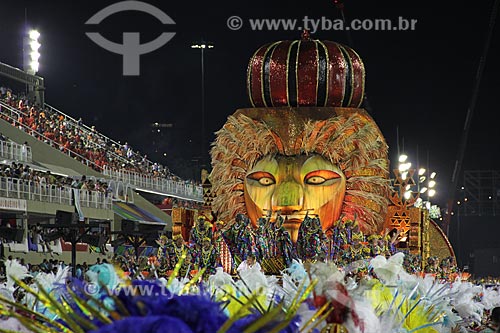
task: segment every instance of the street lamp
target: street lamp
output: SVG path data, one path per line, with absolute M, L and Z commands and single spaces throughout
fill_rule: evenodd
M 213 49 L 214 45 L 212 43 L 203 41 L 201 42 L 193 43 L 191 46 L 192 49 L 199 49 L 201 56 L 201 114 L 201 146 L 200 157 L 203 161 L 205 154 L 205 147 L 206 149 L 205 140 L 205 88 L 204 57 L 206 49 Z

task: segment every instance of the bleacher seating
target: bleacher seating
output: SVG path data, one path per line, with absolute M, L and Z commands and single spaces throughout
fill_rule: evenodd
M 22 96 L 16 96 L 9 90 L 5 88 L 0 88 L 0 116 L 9 123 L 67 154 L 116 181 L 125 182 L 139 188 L 150 190 L 185 199 L 202 202 L 203 192 L 202 187 L 193 181 L 183 180 L 171 173 L 168 168 L 152 162 L 138 152 L 134 151 L 128 143 L 122 144 L 113 140 L 98 132 L 95 128 L 84 125 L 81 119 L 77 120 L 50 106 L 38 107 L 32 105 Z

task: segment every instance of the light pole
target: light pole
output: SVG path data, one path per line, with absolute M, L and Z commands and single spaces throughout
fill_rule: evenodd
M 35 76 L 39 70 L 39 66 L 40 52 L 41 45 L 39 40 L 40 38 L 40 32 L 34 29 L 28 31 L 26 36 L 23 42 L 23 68 L 26 73 L 32 76 Z M 38 85 L 35 85 L 29 82 L 26 82 L 26 91 L 30 100 L 34 100 L 37 104 L 43 105 L 44 103 L 43 88 Z M 28 54 L 26 54 L 26 50 L 30 50 Z
M 200 159 L 204 162 L 205 151 L 204 151 L 206 147 L 205 142 L 205 85 L 204 60 L 205 50 L 214 48 L 214 45 L 211 43 L 202 41 L 197 43 L 192 43 L 191 48 L 200 50 L 201 58 L 201 134 L 200 155 Z

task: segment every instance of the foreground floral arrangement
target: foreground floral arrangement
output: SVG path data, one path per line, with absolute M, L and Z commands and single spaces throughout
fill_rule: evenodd
M 201 283 L 202 270 L 191 280 L 177 278 L 182 261 L 169 279 L 131 280 L 106 263 L 89 274 L 87 282 L 67 279 L 67 270 L 57 277 L 41 276 L 29 286 L 23 282 L 23 272 L 12 274 L 0 297 L 0 314 L 5 318 L 0 323 L 0 332 L 73 332 L 112 333 L 116 332 L 207 333 L 257 332 L 261 333 L 330 332 L 366 333 L 385 332 L 417 332 L 421 333 L 456 332 L 458 326 L 479 328 L 485 315 L 492 308 L 500 305 L 500 293 L 498 289 L 475 285 L 469 282 L 457 281 L 452 283 L 440 281 L 429 275 L 422 277 L 406 273 L 402 267 L 404 255 L 399 253 L 387 259 L 381 255 L 369 261 L 359 261 L 340 269 L 332 263 L 303 264 L 296 261 L 278 278 L 252 269 L 242 272 L 237 280 L 220 270 Z M 16 283 L 32 300 L 21 305 L 8 295 Z M 6 264 L 11 274 L 19 264 L 13 261 Z

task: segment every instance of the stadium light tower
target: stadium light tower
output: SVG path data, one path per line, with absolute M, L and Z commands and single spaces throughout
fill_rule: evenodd
M 202 42 L 193 43 L 191 46 L 192 49 L 199 49 L 201 56 L 201 114 L 201 146 L 200 157 L 203 162 L 204 160 L 206 146 L 205 143 L 205 77 L 205 71 L 204 58 L 206 49 L 213 49 L 214 47 L 213 43 L 207 42 L 202 41 Z
M 40 54 L 39 50 L 41 46 L 40 41 L 39 43 L 40 33 L 36 30 L 30 30 L 29 33 L 29 45 L 30 49 L 29 56 L 29 65 L 27 70 L 28 72 L 29 73 L 33 75 L 37 73 L 39 69 L 39 62 Z

